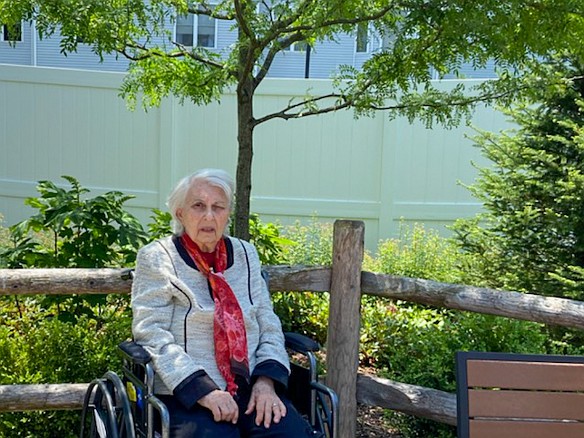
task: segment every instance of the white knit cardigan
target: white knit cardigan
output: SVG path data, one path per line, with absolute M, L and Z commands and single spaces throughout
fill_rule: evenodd
M 226 388 L 226 383 L 219 371 L 214 357 L 213 326 L 214 305 L 207 280 L 199 271 L 188 265 L 179 253 L 171 236 L 148 244 L 139 251 L 132 289 L 133 331 L 134 340 L 146 348 L 151 355 L 156 373 L 155 392 L 159 394 L 170 394 L 184 379 L 203 369 L 220 388 Z M 246 327 L 250 370 L 251 375 L 256 365 L 268 360 L 275 360 L 289 370 L 289 360 L 285 349 L 281 324 L 273 309 L 269 293 L 262 277 L 259 259 L 255 247 L 247 242 L 229 237 L 233 248 L 233 264 L 223 273 L 242 309 Z

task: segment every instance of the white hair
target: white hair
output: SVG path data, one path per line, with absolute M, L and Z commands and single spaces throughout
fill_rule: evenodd
M 177 215 L 177 211 L 185 206 L 186 199 L 189 191 L 196 183 L 206 183 L 210 185 L 221 189 L 228 200 L 228 207 L 230 211 L 233 203 L 234 191 L 235 184 L 233 178 L 225 171 L 221 169 L 215 169 L 207 168 L 196 171 L 192 174 L 181 179 L 176 185 L 170 193 L 167 200 L 167 205 L 172 216 L 172 222 L 171 224 L 173 232 L 177 235 L 182 235 L 184 232 L 184 227 Z

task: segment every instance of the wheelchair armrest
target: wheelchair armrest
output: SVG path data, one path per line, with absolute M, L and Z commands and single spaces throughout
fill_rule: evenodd
M 150 354 L 140 345 L 133 341 L 127 340 L 119 344 L 119 348 L 126 359 L 134 363 L 144 365 L 150 362 L 151 358 Z
M 284 332 L 285 339 L 285 343 L 286 347 L 291 349 L 300 353 L 306 354 L 308 352 L 315 352 L 320 350 L 319 343 L 304 335 L 298 333 L 288 332 Z
M 301 353 L 312 352 L 320 351 L 319 343 L 302 334 L 290 332 L 284 332 L 286 347 Z M 119 344 L 119 348 L 125 357 L 135 363 L 140 364 L 145 364 L 150 362 L 151 358 L 150 354 L 140 345 L 133 341 L 127 340 Z

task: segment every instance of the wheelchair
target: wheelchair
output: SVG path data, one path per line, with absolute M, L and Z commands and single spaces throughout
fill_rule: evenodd
M 166 407 L 155 394 L 154 381 L 154 371 L 149 353 L 134 341 L 124 341 L 118 346 L 123 359 L 122 377 L 112 371 L 108 371 L 104 376 L 91 382 L 85 396 L 82 413 L 80 438 L 169 438 L 170 415 Z M 291 355 L 291 371 L 288 396 L 296 408 L 310 423 L 315 431 L 328 438 L 337 438 L 338 399 L 335 392 L 318 381 L 316 353 L 319 349 L 318 343 L 307 337 L 297 333 L 285 333 L 285 345 Z

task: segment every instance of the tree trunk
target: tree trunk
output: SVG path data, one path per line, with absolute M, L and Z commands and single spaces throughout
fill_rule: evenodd
M 253 119 L 253 86 L 251 78 L 240 83 L 237 89 L 238 134 L 238 157 L 236 179 L 236 200 L 234 224 L 234 235 L 239 238 L 249 241 L 249 225 L 250 205 L 253 151 L 253 132 L 254 128 Z
M 253 136 L 254 126 L 253 100 L 255 90 L 253 72 L 253 63 L 248 62 L 253 52 L 250 42 L 239 27 L 238 34 L 239 49 L 238 58 L 237 115 L 238 132 L 237 136 L 238 144 L 238 163 L 237 161 L 234 230 L 234 235 L 245 240 L 249 240 L 249 226 L 251 187 L 253 152 Z

